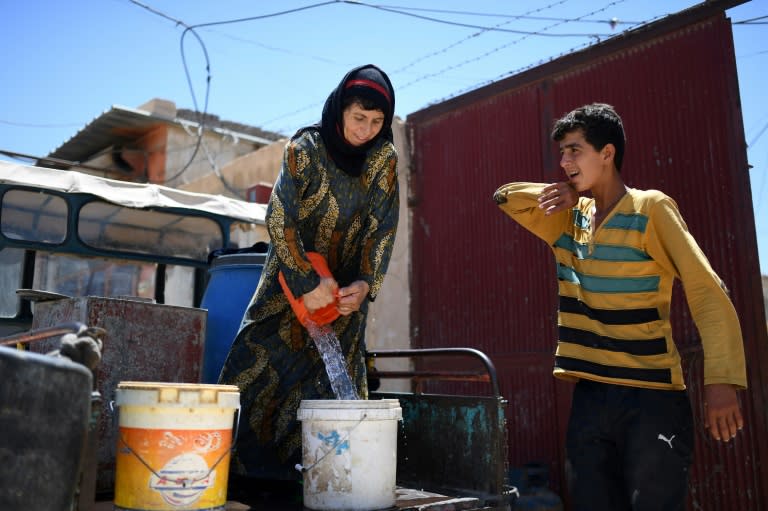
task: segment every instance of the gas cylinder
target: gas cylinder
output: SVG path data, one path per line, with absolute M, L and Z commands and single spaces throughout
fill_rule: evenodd
M 530 463 L 525 465 L 516 471 L 520 480 L 518 488 L 520 495 L 515 504 L 515 511 L 521 510 L 532 511 L 564 511 L 563 503 L 560 497 L 548 487 L 548 470 L 546 466 L 536 463 Z M 511 472 L 510 477 L 512 480 L 514 477 Z

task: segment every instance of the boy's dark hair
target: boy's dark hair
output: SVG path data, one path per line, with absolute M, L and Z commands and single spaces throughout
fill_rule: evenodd
M 625 145 L 625 135 L 622 120 L 611 105 L 600 103 L 592 103 L 573 110 L 565 115 L 554 123 L 551 138 L 555 141 L 561 141 L 567 133 L 582 129 L 586 141 L 598 151 L 602 150 L 608 143 L 613 144 L 615 148 L 614 163 L 618 171 L 621 171 Z

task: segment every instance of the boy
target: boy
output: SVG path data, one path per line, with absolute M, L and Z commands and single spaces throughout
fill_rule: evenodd
M 705 424 L 714 440 L 729 441 L 744 426 L 735 390 L 746 388 L 746 374 L 741 329 L 725 287 L 687 229 L 675 202 L 660 191 L 626 188 L 621 176 L 625 139 L 622 121 L 611 105 L 593 103 L 574 110 L 555 122 L 551 137 L 558 142 L 566 181 L 551 184 L 511 183 L 498 188 L 493 198 L 502 210 L 552 247 L 556 258 L 559 295 L 558 338 L 553 376 L 575 382 L 566 442 L 568 479 L 573 509 L 595 511 L 683 510 L 686 498 L 688 474 L 693 448 L 693 421 L 678 352 L 673 341 L 669 319 L 673 281 L 680 278 L 704 347 Z M 592 197 L 578 197 L 588 191 Z

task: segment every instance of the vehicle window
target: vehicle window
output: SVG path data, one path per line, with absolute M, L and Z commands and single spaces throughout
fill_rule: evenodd
M 137 297 L 150 300 L 155 298 L 157 263 L 139 262 L 102 258 L 89 258 L 46 252 L 38 252 L 35 261 L 34 289 L 59 293 L 73 297 L 88 296 L 115 297 Z M 170 305 L 192 307 L 194 303 L 194 268 L 180 265 L 167 265 L 166 272 L 164 303 Z
M 104 297 L 125 296 L 153 299 L 155 294 L 155 280 L 156 264 L 150 263 L 122 261 L 99 258 L 88 258 L 52 253 L 38 252 L 35 261 L 34 289 L 53 292 L 75 297 L 84 296 L 100 296 Z
M 99 249 L 175 257 L 205 261 L 209 253 L 223 246 L 223 235 L 217 222 L 207 218 L 146 210 L 133 209 L 98 201 L 89 203 L 81 208 L 78 219 L 78 235 L 84 244 Z
M 8 238 L 54 244 L 63 243 L 67 234 L 67 204 L 63 198 L 43 192 L 32 192 L 24 190 L 10 190 L 3 195 L 0 216 L 0 230 L 4 236 Z

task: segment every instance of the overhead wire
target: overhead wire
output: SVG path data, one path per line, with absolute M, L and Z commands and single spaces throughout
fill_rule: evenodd
M 5 124 L 5 125 L 21 127 L 40 128 L 62 128 L 77 127 L 82 126 L 82 123 L 63 123 L 59 124 L 53 123 L 42 124 L 28 123 L 24 123 L 11 121 L 0 119 L 0 124 Z
M 203 135 L 205 110 L 201 115 L 198 107 L 197 100 L 191 81 L 184 48 L 184 37 L 190 29 L 196 37 L 202 48 L 206 64 L 206 83 L 205 108 L 207 108 L 211 77 L 210 72 L 210 63 L 207 51 L 202 40 L 190 25 L 179 19 L 175 18 L 137 0 L 129 0 L 130 2 L 147 10 L 152 13 L 175 23 L 176 25 L 185 27 L 180 43 L 182 63 L 195 110 L 198 115 L 198 129 L 197 140 L 192 155 L 184 166 L 170 177 L 165 176 L 165 182 L 168 183 L 174 181 L 184 174 L 193 162 L 199 150 Z
M 105 173 L 114 172 L 119 169 L 98 167 L 79 162 L 75 162 L 58 158 L 48 157 L 41 157 L 15 151 L 0 149 L 0 154 L 19 160 L 41 161 L 50 163 L 56 165 L 68 167 L 78 167 L 93 171 L 101 172 Z
M 433 22 L 469 28 L 475 28 L 481 30 L 478 34 L 490 31 L 514 33 L 526 36 L 563 37 L 582 37 L 599 38 L 610 34 L 582 33 L 558 34 L 546 32 L 552 28 L 570 22 L 578 22 L 589 16 L 605 10 L 605 8 L 577 18 L 551 18 L 558 21 L 542 30 L 534 31 L 526 31 L 501 28 L 512 20 L 491 27 L 457 22 L 413 13 L 401 8 L 377 4 L 371 4 L 355 0 L 331 0 L 268 14 L 235 18 L 189 25 L 182 21 L 167 15 L 136 0 L 129 0 L 135 4 L 145 8 L 154 13 L 185 27 L 181 37 L 181 48 L 185 72 L 193 98 L 196 111 L 199 110 L 186 63 L 184 52 L 184 37 L 191 30 L 205 51 L 207 69 L 209 70 L 208 56 L 201 38 L 193 29 L 224 25 L 264 19 L 311 9 L 332 4 L 340 3 L 371 8 Z M 451 70 L 478 60 L 518 42 L 523 39 L 498 47 L 480 56 L 416 79 L 404 86 L 409 86 L 424 79 L 433 78 Z M 269 120 L 263 125 L 300 113 L 315 107 L 319 103 L 314 103 L 294 111 Z M 523 18 L 547 8 L 533 10 L 523 15 L 505 15 L 513 20 Z M 419 62 L 448 50 L 443 49 L 421 58 Z M 207 79 L 206 108 L 207 106 L 207 95 L 210 88 L 210 72 Z M 400 69 L 402 70 L 416 64 L 414 62 Z M 178 177 L 186 169 L 182 169 L 174 178 Z M 456 11 L 455 13 L 465 14 L 466 12 Z M 463 40 L 451 46 L 460 45 Z M 620 0 L 609 5 L 625 1 Z
M 732 22 L 732 24 L 737 25 L 749 25 L 768 24 L 768 21 L 763 22 L 759 22 L 756 20 L 759 20 L 768 19 L 768 15 L 764 15 L 766 16 L 762 16 L 740 21 Z
M 487 31 L 499 31 L 530 35 L 554 35 L 541 32 L 533 32 L 501 29 L 500 26 L 512 21 L 508 21 L 493 27 L 489 27 L 452 22 L 445 20 L 412 14 L 383 6 L 351 0 L 336 0 L 281 12 L 280 14 L 292 12 L 334 3 L 342 3 L 363 6 L 378 9 L 397 14 L 416 17 L 422 19 L 435 22 L 472 28 L 477 28 L 482 30 L 477 34 Z M 276 14 L 269 15 L 253 16 L 227 20 L 205 23 L 194 25 L 196 27 L 219 25 L 262 19 L 276 15 Z M 314 103 L 294 111 L 268 120 L 261 124 L 267 125 L 275 121 L 301 113 L 315 107 L 321 103 Z M 553 34 L 556 36 L 569 37 L 580 36 L 594 37 L 594 34 Z M 411 64 L 393 72 L 393 74 L 415 64 L 416 62 Z M 537 12 L 543 9 L 538 9 L 530 12 Z M 423 60 L 429 57 L 425 57 L 419 60 Z M 560 3 L 568 0 L 563 0 Z
M 376 4 L 370 4 L 354 0 L 331 0 L 268 14 L 236 18 L 188 25 L 182 21 L 161 13 L 155 9 L 149 8 L 149 10 L 186 27 L 182 35 L 182 53 L 183 51 L 183 40 L 188 31 L 192 31 L 197 28 L 225 25 L 264 19 L 306 10 L 332 4 L 340 3 L 367 7 L 405 16 L 409 16 L 428 21 L 463 27 L 481 29 L 480 33 L 488 31 L 496 31 L 520 34 L 527 36 L 566 37 L 601 37 L 609 34 L 582 33 L 558 34 L 545 32 L 550 28 L 567 22 L 576 21 L 583 17 L 572 19 L 558 18 L 559 22 L 539 31 L 526 31 L 500 28 L 507 22 L 490 27 L 472 24 L 463 23 L 416 14 L 399 9 Z M 318 103 L 314 103 L 293 112 L 268 120 L 265 125 L 280 119 L 292 116 L 315 107 Z M 129 0 L 138 5 L 148 8 L 136 0 Z M 185 62 L 185 72 L 189 81 L 188 69 Z M 196 100 L 193 93 L 193 98 L 197 110 Z M 543 9 L 538 9 L 530 12 L 537 12 Z M 513 15 L 511 19 L 520 19 Z M 198 38 L 202 46 L 202 41 L 196 33 Z
M 305 58 L 329 64 L 339 65 L 341 63 L 328 58 L 316 55 L 303 53 L 290 49 L 282 48 L 265 44 L 251 39 L 236 36 L 222 32 L 216 31 L 216 33 L 222 37 L 236 41 L 257 46 L 262 49 L 293 56 Z
M 204 132 L 204 122 L 207 111 L 210 92 L 211 78 L 210 59 L 204 42 L 195 29 L 269 18 L 306 10 L 339 2 L 342 0 L 331 0 L 301 7 L 268 14 L 227 20 L 201 23 L 191 25 L 181 20 L 168 15 L 137 0 L 128 0 L 131 2 L 153 13 L 184 27 L 180 40 L 180 48 L 183 66 L 195 110 L 198 115 L 198 138 L 192 155 L 184 166 L 169 178 L 165 178 L 165 182 L 171 182 L 179 178 L 193 163 L 202 143 Z M 188 33 L 192 33 L 200 45 L 204 55 L 206 74 L 205 99 L 202 114 L 199 107 L 187 63 L 184 42 Z M 225 187 L 236 195 L 240 196 L 244 190 L 233 192 L 234 189 L 224 178 L 217 167 L 213 166 L 214 172 Z
M 309 5 L 275 13 L 202 23 L 193 25 L 194 28 L 231 24 L 268 18 L 335 3 L 343 3 L 368 7 L 378 9 L 397 14 L 412 16 L 429 21 L 479 29 L 481 30 L 447 47 L 422 57 L 397 70 L 393 71 L 393 74 L 413 66 L 417 63 L 431 57 L 445 52 L 449 49 L 484 32 L 491 31 L 499 31 L 530 35 L 565 37 L 600 37 L 602 34 L 548 34 L 543 30 L 569 22 L 598 22 L 614 25 L 618 23 L 637 23 L 635 22 L 619 22 L 615 19 L 609 20 L 584 20 L 580 17 L 576 18 L 560 18 L 531 16 L 532 13 L 539 12 L 563 3 L 567 0 L 529 11 L 521 15 L 472 13 L 465 11 L 434 10 L 372 4 L 351 0 L 336 0 Z M 441 12 L 455 14 L 470 14 L 512 18 L 511 19 L 491 27 L 461 23 L 403 12 L 407 10 L 415 10 Z M 518 19 L 529 19 L 554 20 L 559 22 L 539 31 L 532 32 L 528 31 L 501 29 L 502 26 Z M 317 106 L 320 103 L 314 103 L 299 109 L 265 121 L 265 125 L 308 110 Z M 271 47 L 267 47 L 275 51 L 291 52 L 287 50 Z M 229 37 L 246 42 L 253 42 L 230 36 Z M 177 22 L 179 20 L 164 16 Z
M 390 74 L 394 76 L 410 68 L 423 61 L 447 52 L 447 51 L 479 36 L 493 29 L 512 22 L 519 18 L 535 12 L 540 12 L 565 3 L 570 0 L 561 0 L 540 8 L 528 11 L 524 14 L 498 24 L 493 27 L 486 27 L 442 48 L 417 58 L 399 68 L 394 69 Z M 287 113 L 264 122 L 265 126 L 274 121 L 290 117 L 319 106 L 321 102 L 308 105 L 292 112 Z
M 369 4 L 359 1 L 341 0 L 352 5 L 363 6 L 401 15 L 408 16 L 433 22 L 462 27 L 488 30 L 526 35 L 534 35 L 544 37 L 600 37 L 610 35 L 608 34 L 582 33 L 548 33 L 537 31 L 529 31 L 489 27 L 479 25 L 450 21 L 432 17 L 416 14 L 401 10 L 389 8 L 376 4 Z
M 476 62 L 492 54 L 521 42 L 530 36 L 527 35 L 496 47 L 480 55 L 446 67 L 435 72 L 426 74 L 398 87 L 403 89 L 429 78 L 433 78 L 471 63 Z M 615 0 L 601 8 L 584 15 L 585 16 L 590 16 L 603 11 L 620 3 L 622 3 L 627 0 Z M 558 22 L 541 29 L 546 30 L 565 22 Z M 468 90 L 472 90 L 481 85 L 479 84 L 469 88 Z M 486 80 L 483 84 L 489 83 Z M 505 73 L 507 76 L 509 73 Z
M 499 13 L 488 13 L 468 11 L 451 10 L 441 9 L 433 9 L 404 6 L 396 6 L 386 5 L 382 7 L 396 8 L 401 10 L 405 10 L 465 15 L 470 16 L 495 17 L 507 17 L 517 19 L 535 20 L 544 21 L 562 21 L 566 22 L 577 21 L 583 23 L 590 23 L 607 24 L 612 26 L 624 24 L 628 24 L 632 25 L 642 23 L 637 21 L 621 21 L 616 18 L 612 18 L 608 20 L 602 19 L 581 19 L 573 18 L 551 17 L 534 16 L 530 15 L 514 15 Z
M 454 48 L 489 31 L 489 29 L 483 29 L 473 33 L 449 45 L 415 59 L 407 64 L 394 70 L 393 74 L 398 73 L 410 68 L 423 61 L 438 55 L 445 53 L 449 50 Z M 529 11 L 524 14 L 501 23 L 496 26 L 500 26 L 522 18 L 531 13 L 546 10 L 565 3 L 570 0 L 560 0 L 560 1 L 541 8 Z

